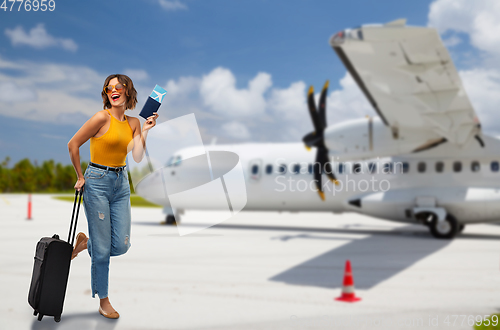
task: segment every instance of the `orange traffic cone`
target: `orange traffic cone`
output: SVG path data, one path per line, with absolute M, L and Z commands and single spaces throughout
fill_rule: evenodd
M 354 289 L 354 284 L 352 272 L 351 268 L 351 264 L 349 260 L 347 260 L 346 263 L 345 268 L 345 272 L 342 289 L 342 293 L 340 297 L 335 298 L 335 300 L 347 302 L 355 302 L 361 300 L 361 298 L 355 296 Z

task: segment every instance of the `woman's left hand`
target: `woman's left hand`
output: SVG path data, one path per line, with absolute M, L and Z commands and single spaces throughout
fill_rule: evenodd
M 150 129 L 156 125 L 156 120 L 159 116 L 158 113 L 154 112 L 153 115 L 153 116 L 148 117 L 146 121 L 143 126 L 142 131 L 146 131 Z

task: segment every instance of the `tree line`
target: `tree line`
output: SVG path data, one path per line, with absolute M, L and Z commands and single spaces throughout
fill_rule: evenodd
M 6 157 L 0 164 L 0 192 L 4 193 L 21 192 L 45 192 L 49 193 L 60 192 L 74 192 L 74 186 L 77 179 L 77 175 L 72 165 L 64 165 L 60 163 L 55 163 L 54 160 L 45 160 L 40 164 L 36 161 L 33 163 L 27 158 L 21 160 L 9 167 L 10 157 Z M 84 172 L 89 162 L 81 162 L 82 171 Z M 129 179 L 131 192 L 133 193 L 133 186 L 129 175 Z

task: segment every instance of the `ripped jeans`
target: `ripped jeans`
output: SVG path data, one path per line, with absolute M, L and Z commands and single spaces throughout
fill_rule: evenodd
M 88 223 L 89 239 L 87 243 L 88 252 L 91 257 L 91 275 L 92 297 L 96 294 L 102 299 L 108 297 L 108 288 L 109 266 L 111 256 L 118 256 L 126 253 L 131 245 L 130 240 L 131 217 L 130 206 L 130 189 L 127 171 L 116 172 L 89 165 L 84 173 L 85 185 L 83 190 L 84 208 Z

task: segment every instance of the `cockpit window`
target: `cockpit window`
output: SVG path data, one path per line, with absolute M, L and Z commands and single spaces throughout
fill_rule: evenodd
M 179 166 L 181 162 L 182 159 L 180 155 L 174 155 L 168 160 L 166 166 L 168 167 L 175 166 Z
M 172 165 L 173 159 L 175 159 L 175 156 L 171 156 L 167 162 L 166 165 L 168 167 Z

